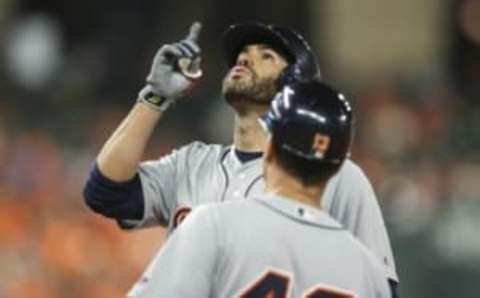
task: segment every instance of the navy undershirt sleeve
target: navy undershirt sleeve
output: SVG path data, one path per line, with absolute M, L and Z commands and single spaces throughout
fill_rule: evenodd
M 119 220 L 142 220 L 144 212 L 144 198 L 140 179 L 137 173 L 130 181 L 120 182 L 115 182 L 103 175 L 95 164 L 92 169 L 83 190 L 85 202 L 92 210 L 105 216 Z

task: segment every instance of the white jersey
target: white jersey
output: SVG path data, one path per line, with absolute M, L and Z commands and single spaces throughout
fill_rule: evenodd
M 241 201 L 232 201 L 221 204 L 209 204 L 195 209 L 171 236 L 169 240 L 150 265 L 137 284 L 133 287 L 128 296 L 132 298 L 163 297 L 197 298 L 208 297 L 229 298 L 278 297 L 385 298 L 390 297 L 390 291 L 384 269 L 377 258 L 336 221 L 323 211 L 279 196 L 264 196 Z
M 228 200 L 242 199 L 250 196 L 263 194 L 264 188 L 262 173 L 262 162 L 261 157 L 245 163 L 240 162 L 232 148 L 220 145 L 209 145 L 199 142 L 194 142 L 156 161 L 148 161 L 141 164 L 139 171 L 145 202 L 145 208 L 144 217 L 141 221 L 127 220 L 122 221 L 123 225 L 135 228 L 159 224 L 174 228 L 190 209 L 203 204 Z M 385 264 L 389 278 L 398 281 L 392 251 L 380 209 L 371 185 L 361 169 L 350 160 L 346 160 L 337 174 L 327 184 L 322 200 L 324 209 L 334 218 L 350 231 Z

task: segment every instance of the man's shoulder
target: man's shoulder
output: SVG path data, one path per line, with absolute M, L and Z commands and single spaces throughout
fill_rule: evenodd
M 191 154 L 206 154 L 204 153 L 213 154 L 220 154 L 224 152 L 230 148 L 230 146 L 226 146 L 221 144 L 212 144 L 206 143 L 199 141 L 194 141 L 192 142 L 187 144 L 181 147 L 178 151 L 186 151 L 190 153 Z
M 210 144 L 199 141 L 193 141 L 193 142 L 183 145 L 176 149 L 172 150 L 172 152 L 160 158 L 160 160 L 167 158 L 167 159 L 172 158 L 181 159 L 194 160 L 198 161 L 206 159 L 212 160 L 211 159 L 219 158 L 229 151 L 230 147 L 231 146 L 227 146 L 219 144 Z
M 258 205 L 253 202 L 253 200 L 249 198 L 250 199 L 246 199 L 234 200 L 235 199 L 230 200 L 226 200 L 221 203 L 215 202 L 204 204 L 198 208 L 203 208 L 209 211 L 210 212 L 221 212 L 219 213 L 230 212 L 238 213 L 240 212 L 235 212 L 240 209 L 249 208 L 255 208 L 254 205 Z
M 236 225 L 242 221 L 246 214 L 248 214 L 247 210 L 251 210 L 252 207 L 249 200 L 236 200 L 234 201 L 226 201 L 221 203 L 215 202 L 206 203 L 195 207 L 188 216 L 187 219 L 192 222 L 211 225 L 216 228 L 214 229 L 221 230 L 225 228 L 232 229 L 232 224 Z
M 246 214 L 250 214 L 254 209 L 262 209 L 253 200 L 249 199 L 243 199 L 241 200 L 226 200 L 221 203 L 215 202 L 207 203 L 197 207 L 195 207 L 195 211 L 200 210 L 200 213 L 207 214 L 221 220 L 221 222 L 232 221 L 236 221 L 240 218 L 244 218 Z
M 366 176 L 364 172 L 357 163 L 350 159 L 346 159 L 340 169 L 336 176 L 338 176 L 342 178 L 343 179 L 353 179 L 357 178 L 366 179 Z
M 347 159 L 336 174 L 328 182 L 324 197 L 324 201 L 332 200 L 334 195 L 337 201 L 345 199 L 352 200 L 358 200 L 362 198 L 366 195 L 372 196 L 372 198 L 375 198 L 372 186 L 364 171 L 354 161 Z M 348 196 L 344 198 L 348 193 Z
M 226 155 L 229 151 L 230 147 L 228 146 L 217 144 L 209 144 L 198 141 L 194 141 L 171 151 L 171 152 L 156 159 L 148 160 L 142 162 L 140 168 L 144 171 L 148 169 L 158 169 L 164 166 L 170 166 L 190 169 L 195 168 L 202 170 L 210 168 L 218 162 L 222 160 L 222 157 Z

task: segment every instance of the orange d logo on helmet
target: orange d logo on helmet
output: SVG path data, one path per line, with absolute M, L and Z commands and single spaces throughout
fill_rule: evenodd
M 315 153 L 314 152 L 315 157 L 319 159 L 323 159 L 330 145 L 330 136 L 318 133 L 317 132 L 314 136 L 312 147 Z

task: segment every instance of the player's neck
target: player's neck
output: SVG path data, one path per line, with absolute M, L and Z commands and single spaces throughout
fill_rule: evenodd
M 265 182 L 266 184 L 266 193 L 279 196 L 286 197 L 292 200 L 302 203 L 314 206 L 321 209 L 321 196 L 322 196 L 325 184 L 310 186 L 304 186 L 301 182 L 296 179 L 294 179 L 288 174 L 283 171 L 272 171 L 274 172 L 269 172 Z
M 265 105 L 260 105 L 258 106 L 253 106 L 247 110 L 243 110 L 241 113 L 237 111 L 235 114 L 234 133 L 234 145 L 237 150 L 248 152 L 258 152 L 263 151 L 267 138 L 267 136 L 257 119 L 267 111 Z

